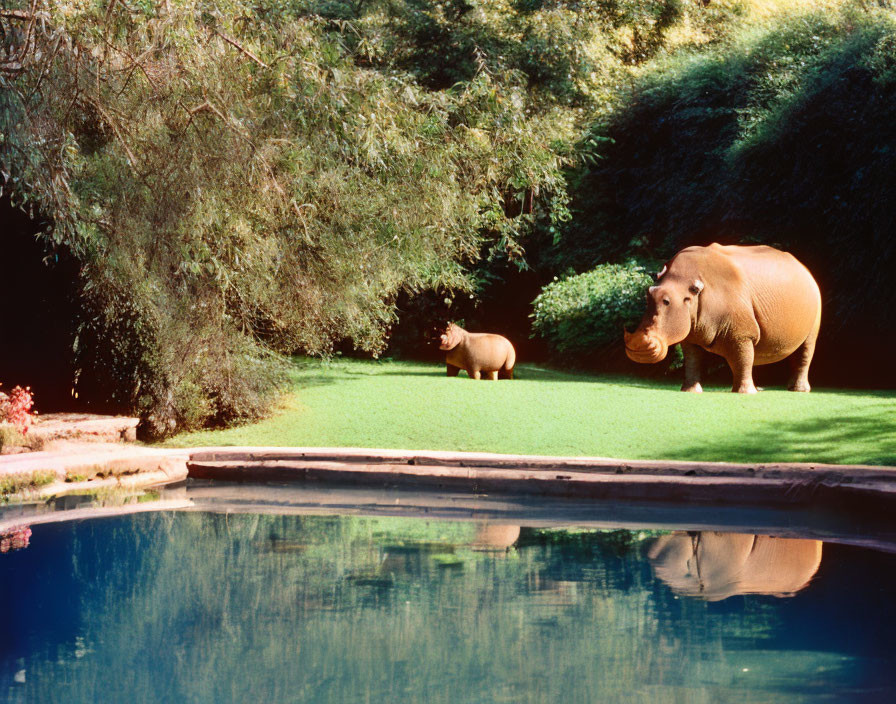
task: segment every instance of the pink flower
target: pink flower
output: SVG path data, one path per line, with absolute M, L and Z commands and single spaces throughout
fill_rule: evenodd
M 24 389 L 20 386 L 15 386 L 8 395 L 0 391 L 0 421 L 6 421 L 17 427 L 24 435 L 33 422 L 35 414 L 31 410 L 34 404 L 33 395 L 29 387 Z
M 17 526 L 0 533 L 0 553 L 5 553 L 24 548 L 29 546 L 32 530 L 27 526 Z

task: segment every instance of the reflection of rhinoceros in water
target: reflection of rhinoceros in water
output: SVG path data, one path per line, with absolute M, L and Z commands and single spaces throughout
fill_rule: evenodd
M 520 525 L 514 525 L 496 524 L 485 522 L 477 524 L 476 533 L 471 546 L 474 550 L 487 551 L 495 551 L 506 550 L 513 546 L 520 536 Z
M 739 594 L 762 594 L 778 596 L 790 596 L 804 588 L 815 574 L 821 562 L 822 542 L 816 540 L 779 538 L 767 536 L 716 532 L 676 533 L 660 537 L 650 547 L 648 555 L 657 576 L 677 593 L 715 601 Z

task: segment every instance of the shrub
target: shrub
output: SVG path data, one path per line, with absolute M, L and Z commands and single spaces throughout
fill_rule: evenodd
M 24 448 L 28 447 L 27 439 L 21 430 L 11 424 L 4 422 L 0 422 L 0 451 L 10 452 L 9 448 Z
M 35 414 L 32 410 L 34 403 L 30 387 L 24 389 L 20 386 L 15 386 L 8 395 L 0 390 L 0 423 L 8 423 L 24 435 L 33 422 Z
M 554 356 L 562 356 L 566 363 L 580 364 L 605 351 L 611 345 L 621 344 L 621 333 L 623 326 L 636 324 L 644 312 L 643 294 L 652 279 L 643 265 L 633 261 L 625 264 L 602 264 L 585 273 L 557 280 L 546 286 L 533 303 L 532 323 L 533 333 L 545 338 Z

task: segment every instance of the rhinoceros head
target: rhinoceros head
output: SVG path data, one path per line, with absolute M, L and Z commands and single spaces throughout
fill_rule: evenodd
M 440 350 L 445 351 L 449 351 L 458 345 L 462 341 L 465 330 L 454 323 L 449 323 L 440 337 Z
M 666 357 L 669 347 L 682 341 L 689 335 L 696 317 L 698 297 L 705 287 L 701 279 L 674 274 L 665 267 L 659 275 L 657 284 L 649 288 L 647 294 L 647 310 L 643 319 L 634 333 L 623 331 L 627 357 L 639 363 L 655 363 L 661 361 Z

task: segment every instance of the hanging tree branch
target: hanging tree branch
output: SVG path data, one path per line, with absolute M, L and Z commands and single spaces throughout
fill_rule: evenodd
M 234 39 L 216 29 L 212 32 L 242 53 L 260 66 L 266 69 L 270 68 L 269 65 L 264 62 L 252 52 L 244 47 Z
M 24 21 L 28 21 L 33 18 L 33 14 L 30 12 L 22 10 L 0 10 L 0 18 L 12 19 Z

